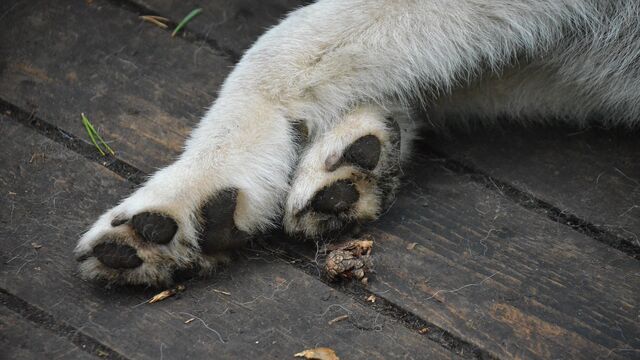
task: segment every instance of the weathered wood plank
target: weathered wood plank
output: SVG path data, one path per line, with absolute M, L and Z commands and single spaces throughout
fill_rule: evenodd
M 408 178 L 392 209 L 372 227 L 376 238 L 375 261 L 376 277 L 370 281 L 370 287 L 376 293 L 450 332 L 484 348 L 501 358 L 626 358 L 640 354 L 640 263 L 632 257 L 516 205 L 507 198 L 441 166 L 438 160 L 418 156 L 411 169 L 407 169 Z
M 1 358 L 6 359 L 18 360 L 25 359 L 31 360 L 38 359 L 93 359 L 97 358 L 85 352 L 79 347 L 60 336 L 37 326 L 8 309 L 0 305 L 0 347 L 2 350 Z
M 204 2 L 191 0 L 133 0 L 134 3 L 152 10 L 178 22 L 193 9 L 202 8 L 203 12 L 189 23 L 187 27 L 211 40 L 215 41 L 220 48 L 230 52 L 236 57 L 241 56 L 259 36 L 272 26 L 277 23 L 290 11 L 312 1 L 306 0 L 236 0 L 232 1 L 218 0 Z
M 232 66 L 230 62 L 205 46 L 200 47 L 177 38 L 171 38 L 167 32 L 143 22 L 134 14 L 107 2 L 71 0 L 55 1 L 38 0 L 25 2 L 15 2 L 14 7 L 4 16 L 0 30 L 0 97 L 28 111 L 46 115 L 48 121 L 72 134 L 89 142 L 86 132 L 80 121 L 80 113 L 86 113 L 120 158 L 147 172 L 170 162 L 178 153 L 189 131 L 212 101 L 220 84 Z
M 467 133 L 458 132 L 448 137 L 432 135 L 427 138 L 430 144 L 455 159 L 475 167 L 487 174 L 510 184 L 556 207 L 564 212 L 570 213 L 639 247 L 640 246 L 640 131 L 627 129 L 609 130 L 599 128 L 586 130 L 564 127 L 542 127 L 520 128 L 512 126 L 504 129 L 480 129 Z
M 320 345 L 331 347 L 346 358 L 378 359 L 410 357 L 418 354 L 433 358 L 456 358 L 440 346 L 389 318 L 361 305 L 310 276 L 273 256 L 249 253 L 211 279 L 189 282 L 185 293 L 153 305 L 143 304 L 155 291 L 124 288 L 109 290 L 82 281 L 75 275 L 76 267 L 71 252 L 79 235 L 98 214 L 130 190 L 131 185 L 109 171 L 10 121 L 0 117 L 0 140 L 7 150 L 0 155 L 0 195 L 5 206 L 0 207 L 0 262 L 0 287 L 72 326 L 129 358 L 207 358 L 215 354 L 215 358 L 286 358 L 305 348 Z M 347 313 L 350 319 L 331 325 L 327 321 Z M 215 290 L 228 291 L 229 296 Z M 185 325 L 189 318 L 196 319 Z

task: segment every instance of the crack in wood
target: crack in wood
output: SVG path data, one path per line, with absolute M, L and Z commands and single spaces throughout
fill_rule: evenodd
M 79 349 L 97 357 L 107 357 L 110 359 L 127 360 L 129 359 L 117 351 L 104 344 L 92 337 L 85 334 L 81 330 L 55 318 L 50 314 L 30 304 L 18 297 L 8 292 L 4 289 L 0 288 L 0 304 L 40 327 L 62 336 L 69 340 L 73 344 L 77 345 Z
M 213 50 L 229 60 L 234 64 L 240 60 L 241 56 L 242 55 L 233 50 L 220 45 L 216 40 L 197 32 L 192 31 L 187 28 L 182 29 L 179 36 L 180 37 L 191 43 L 205 43 Z M 168 17 L 158 13 L 144 6 L 128 0 L 105 0 L 110 3 L 125 10 L 136 14 L 139 16 L 151 15 L 152 16 L 161 16 L 170 20 L 164 22 L 168 27 L 164 31 L 171 33 L 178 23 Z

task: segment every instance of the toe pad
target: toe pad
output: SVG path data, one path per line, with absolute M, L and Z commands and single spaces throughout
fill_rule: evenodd
M 317 193 L 313 199 L 311 205 L 314 210 L 321 213 L 330 214 L 335 214 L 343 212 L 349 209 L 359 198 L 359 193 L 353 183 L 347 180 L 340 180 L 324 188 Z
M 135 268 L 141 265 L 143 261 L 138 257 L 135 249 L 131 246 L 112 243 L 100 243 L 93 249 L 93 253 L 96 258 L 106 266 L 115 269 L 130 269 Z
M 176 222 L 170 217 L 158 213 L 144 212 L 133 216 L 132 221 L 132 225 L 134 229 L 145 241 L 160 244 L 166 244 L 170 242 L 175 234 L 178 227 Z

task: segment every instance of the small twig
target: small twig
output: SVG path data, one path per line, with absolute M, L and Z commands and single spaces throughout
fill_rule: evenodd
M 214 289 L 211 290 L 214 291 L 214 292 L 229 296 L 231 296 L 231 293 L 230 292 Z

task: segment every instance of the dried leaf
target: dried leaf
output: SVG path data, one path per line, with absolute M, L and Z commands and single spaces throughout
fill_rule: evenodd
M 43 245 L 35 243 L 32 242 L 31 244 L 32 248 L 35 248 L 33 249 L 37 250 L 43 247 Z
M 322 348 L 308 349 L 294 355 L 296 357 L 304 357 L 305 359 L 320 360 L 339 360 L 339 358 L 336 354 L 334 350 L 324 347 L 320 347 Z
M 189 319 L 184 322 L 184 324 L 188 324 L 194 321 L 195 319 L 196 318 L 191 318 Z
M 429 332 L 431 330 L 427 327 L 424 327 L 420 329 L 417 331 L 421 334 L 425 334 Z
M 170 21 L 169 20 L 169 19 L 163 17 L 151 15 L 144 15 L 138 17 L 144 21 L 151 23 L 163 29 L 165 29 L 169 26 L 165 23 Z
M 172 289 L 165 290 L 157 294 L 151 298 L 148 302 L 150 304 L 164 300 L 169 297 L 176 295 L 176 294 L 185 290 L 185 287 L 182 285 L 178 285 L 176 288 Z
M 406 246 L 407 251 L 408 250 L 412 250 L 416 247 L 417 243 L 413 242 L 415 243 L 411 243 Z
M 376 299 L 377 299 L 375 295 L 370 295 L 366 300 L 372 303 L 375 303 Z
M 333 319 L 328 322 L 328 325 L 333 325 L 335 323 L 348 319 L 349 316 L 347 315 L 341 315 L 343 316 L 339 316 Z

